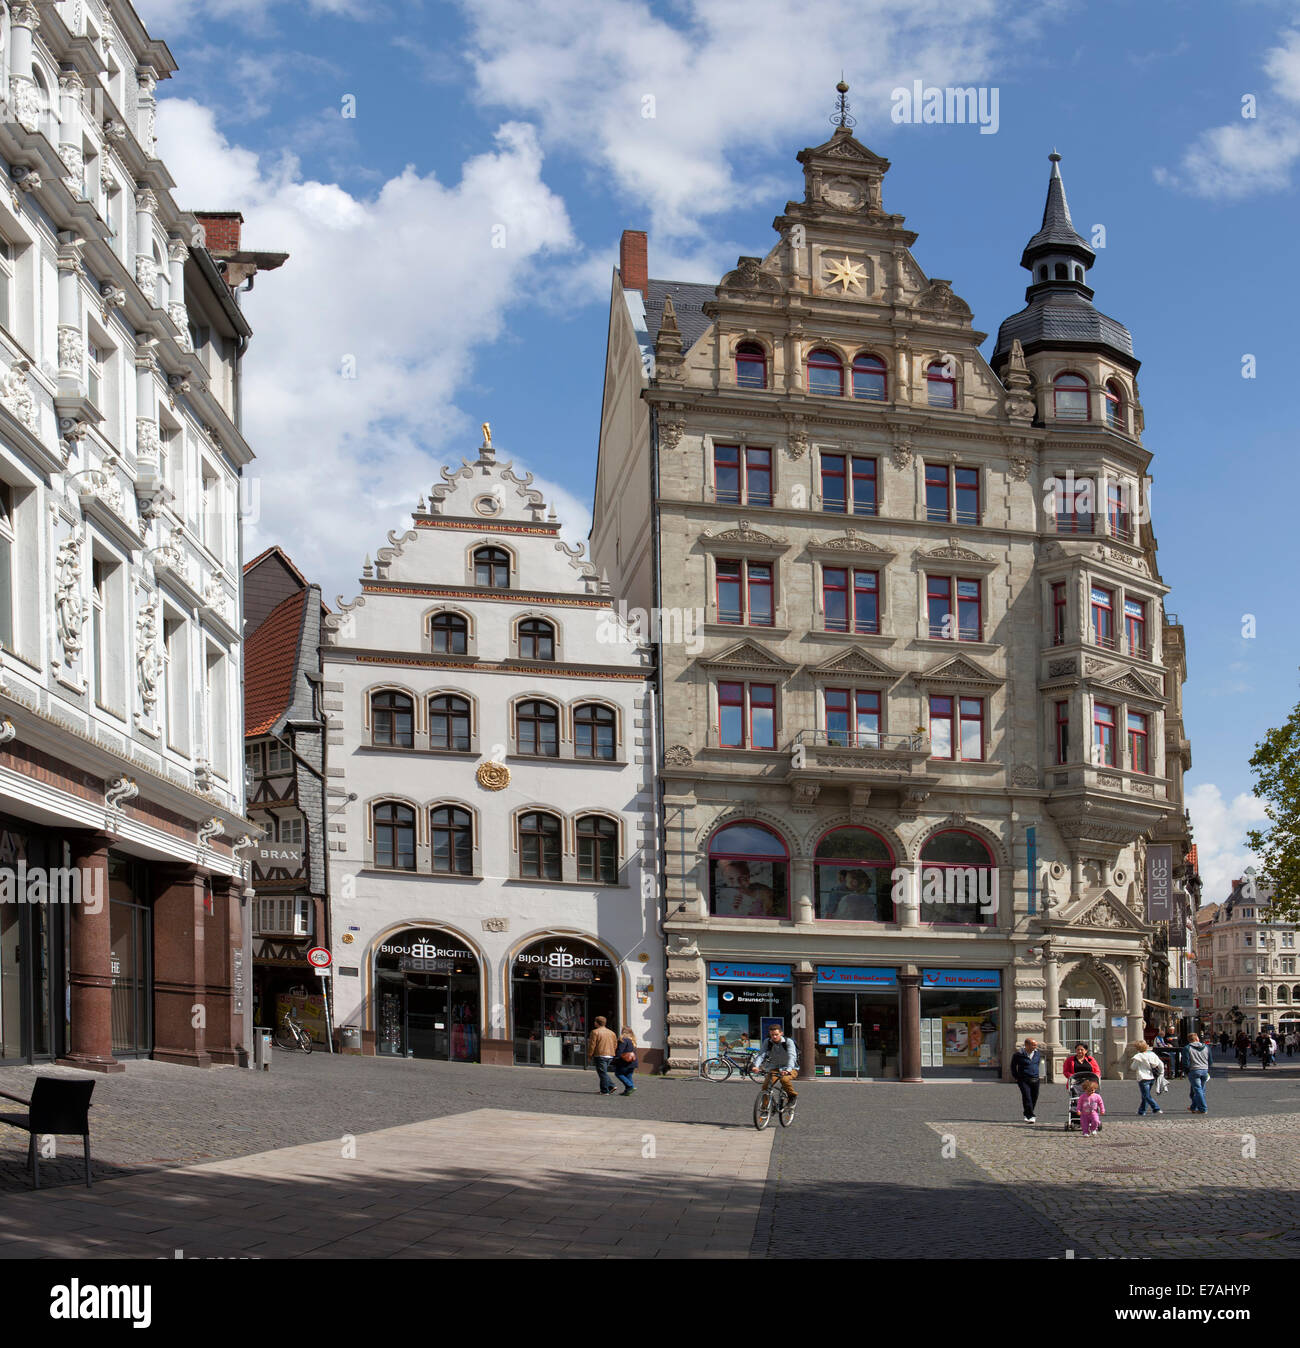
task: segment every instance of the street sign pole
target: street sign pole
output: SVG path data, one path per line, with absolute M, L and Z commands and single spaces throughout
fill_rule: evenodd
M 331 975 L 332 954 L 325 948 L 317 946 L 310 949 L 307 953 L 307 958 L 321 981 L 320 983 L 327 1027 L 327 1052 L 333 1055 L 332 1036 L 332 1020 L 327 981 Z

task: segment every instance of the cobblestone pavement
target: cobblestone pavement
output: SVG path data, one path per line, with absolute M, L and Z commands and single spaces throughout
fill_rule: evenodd
M 769 1132 L 771 1155 L 749 1252 L 758 1257 L 1049 1257 L 1121 1254 L 1171 1257 L 1229 1247 L 1235 1256 L 1299 1254 L 1295 1144 L 1300 1141 L 1300 1058 L 1268 1072 L 1218 1067 L 1210 1085 L 1210 1116 L 1187 1115 L 1184 1083 L 1174 1082 L 1167 1116 L 1140 1120 L 1127 1116 L 1133 1082 L 1104 1083 L 1110 1115 L 1102 1140 L 1063 1134 L 1064 1087 L 1044 1086 L 1036 1128 L 1019 1123 L 1018 1092 L 1006 1083 L 901 1085 L 807 1082 L 794 1128 Z M 618 1118 L 630 1124 L 708 1124 L 748 1139 L 752 1086 L 642 1076 L 635 1097 L 599 1097 L 592 1073 L 276 1053 L 270 1074 L 227 1068 L 202 1071 L 146 1061 L 130 1064 L 126 1073 L 97 1079 L 91 1126 L 96 1175 L 102 1178 L 246 1157 L 305 1144 L 340 1140 L 481 1110 L 569 1116 L 576 1120 Z M 30 1184 L 24 1171 L 26 1135 L 0 1126 L 0 1218 Z M 42 1163 L 42 1184 L 80 1182 L 79 1142 L 61 1141 L 68 1158 Z M 0 1089 L 27 1096 L 34 1075 L 65 1069 L 0 1068 Z M 1242 1157 L 1243 1133 L 1256 1138 L 1254 1158 Z M 1121 1225 L 1114 1199 L 1123 1197 Z

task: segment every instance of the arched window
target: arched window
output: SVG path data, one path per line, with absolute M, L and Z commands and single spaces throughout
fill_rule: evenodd
M 619 864 L 618 849 L 618 825 L 609 818 L 598 815 L 586 815 L 577 819 L 577 863 L 579 880 L 603 884 L 617 883 Z
M 1049 270 L 1047 264 L 1041 264 L 1039 270 L 1039 281 L 1047 281 L 1049 278 Z
M 1083 281 L 1084 277 L 1083 267 L 1079 264 L 1075 264 L 1074 269 L 1074 279 L 1078 281 Z
M 769 829 L 757 823 L 744 822 L 728 825 L 714 834 L 709 846 L 710 880 L 710 912 L 719 917 L 789 917 L 788 879 L 788 852 L 780 838 Z
M 374 863 L 376 867 L 415 871 L 415 811 L 404 805 L 388 802 L 373 807 Z
M 537 811 L 521 815 L 518 822 L 520 875 L 525 878 L 558 880 L 562 878 L 561 843 L 561 824 L 558 818 L 548 813 Z
M 559 756 L 558 737 L 559 716 L 557 707 L 553 704 L 542 700 L 528 700 L 518 704 L 516 716 L 517 753 L 538 756 Z
M 842 396 L 844 391 L 844 378 L 842 361 L 835 352 L 825 349 L 818 349 L 809 353 L 807 360 L 808 393 L 837 396 Z
M 986 843 L 975 835 L 958 830 L 947 830 L 934 835 L 925 842 L 920 852 L 921 868 L 920 921 L 938 924 L 996 925 L 998 907 L 997 872 L 991 852 Z
M 432 870 L 436 873 L 468 875 L 473 874 L 473 843 L 471 815 L 468 810 L 453 806 L 439 806 L 431 812 L 430 827 Z
M 1280 985 L 1277 990 L 1277 1001 L 1281 1003 L 1287 1002 L 1289 998 L 1288 990 L 1285 985 Z
M 1292 989 L 1292 997 L 1293 1001 L 1300 1001 L 1300 984 L 1295 984 Z
M 753 389 L 765 389 L 767 385 L 767 367 L 765 350 L 760 344 L 753 342 L 742 342 L 736 347 L 735 358 L 736 381 L 737 387 Z
M 508 588 L 510 583 L 510 556 L 503 548 L 487 546 L 478 549 L 473 553 L 475 569 L 475 583 L 480 586 L 502 589 Z
M 1064 280 L 1069 279 L 1069 274 L 1067 264 L 1059 262 L 1055 264 L 1055 279 L 1060 280 Z
M 1113 380 L 1105 384 L 1105 403 L 1106 421 L 1109 428 L 1121 432 L 1125 431 L 1124 405 L 1122 390 Z
M 888 922 L 894 920 L 891 882 L 893 855 L 887 843 L 872 831 L 858 827 L 840 827 L 825 834 L 817 845 L 815 856 L 816 916 L 820 919 Z
M 555 659 L 555 628 L 550 622 L 540 619 L 527 619 L 520 622 L 518 630 L 519 650 L 520 658 L 550 661 Z
M 448 694 L 431 697 L 429 704 L 430 748 L 463 752 L 470 752 L 472 728 L 470 703 L 466 698 Z
M 887 397 L 887 368 L 883 359 L 869 354 L 860 354 L 853 360 L 852 373 L 853 395 L 855 399 L 882 401 Z
M 1267 1005 L 1269 998 L 1267 987 L 1261 986 L 1259 989 L 1259 1000 L 1261 1005 Z
M 616 756 L 616 718 L 613 709 L 599 704 L 581 704 L 574 711 L 575 757 L 613 761 Z
M 407 695 L 391 692 L 378 692 L 371 696 L 372 743 L 377 746 L 413 748 L 413 700 Z
M 929 406 L 943 408 L 956 408 L 956 382 L 955 373 L 947 361 L 935 360 L 930 363 L 926 371 L 927 387 L 927 402 Z
M 469 629 L 467 620 L 460 614 L 448 612 L 441 612 L 434 615 L 430 622 L 431 650 L 436 653 L 467 654 Z
M 1083 377 L 1072 373 L 1065 373 L 1057 376 L 1054 382 L 1054 417 L 1059 420 L 1075 420 L 1084 421 L 1090 419 L 1090 404 L 1088 383 Z

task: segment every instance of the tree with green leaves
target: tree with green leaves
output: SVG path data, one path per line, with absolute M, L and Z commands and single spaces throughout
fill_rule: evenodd
M 1249 763 L 1255 776 L 1255 795 L 1264 801 L 1268 827 L 1248 832 L 1249 845 L 1260 856 L 1262 873 L 1272 885 L 1274 915 L 1294 920 L 1300 917 L 1300 704 L 1296 705 L 1285 724 L 1268 731 L 1263 741 L 1257 745 Z

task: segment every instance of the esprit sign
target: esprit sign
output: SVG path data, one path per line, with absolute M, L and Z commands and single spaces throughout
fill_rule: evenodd
M 1147 911 L 1146 918 L 1148 923 L 1169 922 L 1173 919 L 1172 902 L 1172 846 L 1167 844 L 1159 845 L 1151 844 L 1146 849 Z

